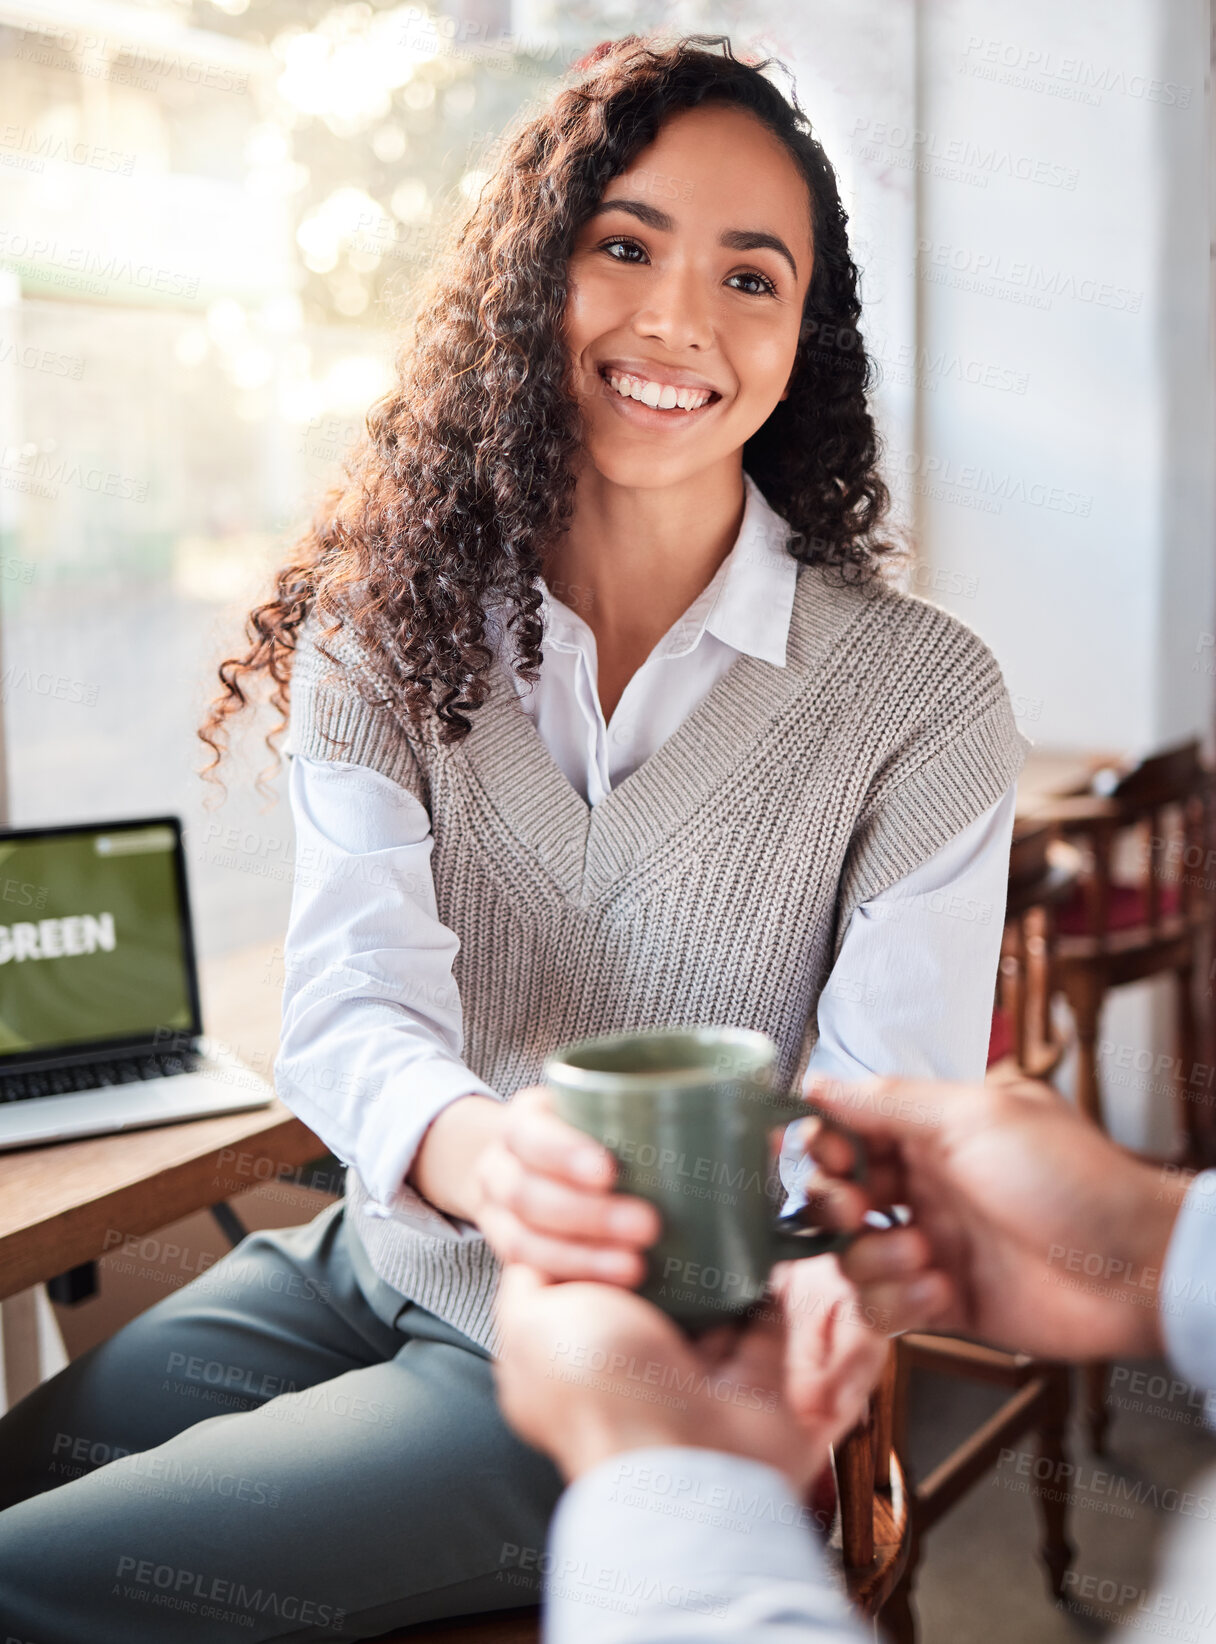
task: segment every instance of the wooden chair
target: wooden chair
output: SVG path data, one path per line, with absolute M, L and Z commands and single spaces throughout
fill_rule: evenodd
M 892 1446 L 895 1428 L 896 1360 L 892 1351 L 886 1372 L 872 1398 L 867 1416 L 836 1448 L 831 1471 L 834 1487 L 826 1501 L 817 1493 L 806 1503 L 818 1517 L 825 1512 L 826 1539 L 842 1562 L 849 1592 L 861 1613 L 873 1621 L 896 1586 L 911 1547 L 911 1526 L 902 1468 Z M 536 1605 L 463 1618 L 419 1624 L 382 1635 L 375 1644 L 539 1644 L 541 1611 Z
M 962 1338 L 910 1332 L 896 1341 L 897 1366 L 895 1452 L 906 1454 L 905 1414 L 908 1377 L 915 1368 L 1006 1387 L 1010 1394 L 995 1413 L 918 1483 L 906 1473 L 911 1534 L 903 1572 L 881 1617 L 895 1644 L 910 1644 L 915 1636 L 910 1600 L 924 1535 L 977 1483 L 999 1463 L 1000 1455 L 1026 1433 L 1037 1434 L 1037 1457 L 1048 1464 L 1041 1479 L 1034 1468 L 1029 1486 L 1038 1499 L 1042 1520 L 1041 1554 L 1052 1599 L 1063 1597 L 1065 1575 L 1076 1552 L 1068 1537 L 1066 1491 L 1059 1482 L 1067 1476 L 1066 1432 L 1071 1402 L 1070 1368 L 1000 1351 Z
M 1077 889 L 1058 911 L 1055 969 L 1077 1025 L 1077 1103 L 1089 1117 L 1106 1127 L 1097 1062 L 1099 1019 L 1108 991 L 1158 975 L 1171 976 L 1175 990 L 1177 1058 L 1170 1077 L 1182 1143 L 1181 1163 L 1201 1168 L 1216 1161 L 1215 1094 L 1206 1082 L 1214 1063 L 1211 1009 L 1197 1007 L 1195 976 L 1209 954 L 1213 913 L 1212 774 L 1201 761 L 1198 741 L 1190 740 L 1120 772 L 1107 768 L 1094 773 L 1087 791 L 1038 803 L 1035 816 L 1082 849 L 1086 868 Z M 1108 1365 L 1092 1363 L 1083 1370 L 1087 1427 L 1094 1452 L 1104 1453 L 1110 1419 L 1107 1397 Z
M 895 1454 L 906 1456 L 907 1387 L 912 1370 L 918 1369 L 1002 1387 L 1010 1394 L 991 1417 L 961 1443 L 919 1483 L 908 1477 L 911 1544 L 902 1574 L 882 1615 L 895 1644 L 908 1644 L 914 1635 L 910 1600 L 923 1536 L 999 1461 L 1000 1454 L 1026 1433 L 1036 1433 L 1038 1455 L 1049 1463 L 1045 1480 L 1031 1476 L 1044 1524 L 1041 1549 L 1050 1595 L 1059 1599 L 1074 1552 L 1067 1533 L 1067 1510 L 1060 1482 L 1066 1475 L 1066 1429 L 1072 1400 L 1069 1367 L 995 1349 L 966 1339 L 927 1332 L 910 1332 L 895 1340 Z M 1001 958 L 988 1059 L 990 1079 L 1029 1076 L 1046 1080 L 1056 1069 L 1067 1047 L 1053 1020 L 1055 910 L 1068 898 L 1081 876 L 1080 854 L 1056 839 L 1053 825 L 1019 819 L 1014 830 Z
M 1185 1164 L 1202 1166 L 1216 1161 L 1216 1124 L 1212 1117 L 1213 1091 L 1188 1077 L 1200 1065 L 1210 1068 L 1211 1011 L 1197 1009 L 1195 974 L 1209 944 L 1214 901 L 1212 773 L 1202 764 L 1198 742 L 1192 739 L 1121 772 L 1098 772 L 1087 792 L 1039 802 L 1035 814 L 1083 849 L 1087 867 L 1079 888 L 1059 912 L 1057 954 L 1058 975 L 1076 1021 L 1078 1044 L 1077 1101 L 1098 1124 L 1105 1124 L 1097 1060 L 1099 1018 L 1108 991 L 1158 975 L 1170 975 L 1175 987 L 1177 1054 L 1173 1084 Z
M 908 1487 L 896 1443 L 899 1364 L 893 1341 L 884 1375 L 872 1397 L 867 1418 L 836 1447 L 834 1467 L 840 1506 L 830 1540 L 841 1558 L 848 1592 L 856 1608 L 867 1620 L 881 1625 L 903 1644 L 912 1644 L 911 1615 L 902 1613 L 894 1599 L 913 1548 L 913 1528 Z
M 1083 867 L 1078 850 L 1057 840 L 1055 825 L 1032 818 L 1018 818 L 1012 838 L 1005 920 L 986 1076 L 996 1080 L 1010 1075 L 1049 1080 L 1057 1069 L 1067 1046 L 1054 1021 L 1053 1006 L 1059 987 L 1056 971 L 1056 909 L 1074 893 Z

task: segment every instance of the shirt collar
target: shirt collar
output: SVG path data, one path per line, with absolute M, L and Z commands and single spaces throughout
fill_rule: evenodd
M 769 504 L 751 477 L 744 471 L 745 510 L 736 542 L 708 585 L 657 645 L 654 656 L 679 656 L 693 650 L 706 630 L 734 649 L 781 667 L 786 666 L 786 648 L 799 564 L 784 546 L 790 530 L 786 522 Z M 589 628 L 572 604 L 562 600 L 539 577 L 547 642 L 561 649 L 582 649 Z M 574 603 L 578 590 L 570 590 Z
M 786 648 L 799 566 L 785 545 L 790 532 L 788 524 L 769 504 L 754 481 L 744 473 L 746 500 L 743 522 L 735 544 L 720 570 L 722 581 L 706 617 L 705 628 L 717 638 L 739 650 L 777 666 L 786 666 Z

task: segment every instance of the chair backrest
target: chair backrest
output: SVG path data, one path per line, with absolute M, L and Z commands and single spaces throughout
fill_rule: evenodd
M 1076 849 L 1058 841 L 1053 823 L 1019 818 L 1013 832 L 1004 930 L 997 984 L 997 1002 L 1010 1023 L 1014 1058 L 1019 1069 L 1030 1077 L 1047 1078 L 1062 1057 L 1064 1045 L 1053 1023 L 1055 907 L 1072 893 L 1081 876 L 1081 859 Z
M 1212 776 L 1203 763 L 1198 740 L 1191 740 L 1144 761 L 1118 781 L 1111 796 L 1129 819 L 1137 821 L 1148 831 L 1144 879 L 1148 925 L 1156 926 L 1167 902 L 1161 891 L 1166 884 L 1175 887 L 1178 909 L 1184 916 L 1208 903 L 1213 863 L 1216 859 L 1211 850 Z
M 1117 776 L 1109 790 L 1110 796 L 1130 808 L 1147 808 L 1174 803 L 1205 790 L 1210 781 L 1210 775 L 1202 760 L 1198 739 L 1190 739 L 1141 761 L 1131 769 Z M 1093 791 L 1101 791 L 1106 786 L 1100 772 L 1094 782 Z
M 1033 908 L 1055 905 L 1069 895 L 1075 885 L 1080 866 L 1074 855 L 1060 852 L 1057 845 L 1057 830 L 1053 824 L 1030 817 L 1016 819 L 1012 835 L 1005 918 L 1008 923 Z
M 1069 831 L 1085 834 L 1092 863 L 1086 884 L 1088 925 L 1095 938 L 1104 942 L 1111 928 L 1112 897 L 1117 879 L 1132 872 L 1134 888 L 1141 893 L 1142 922 L 1151 936 L 1161 931 L 1167 920 L 1203 918 L 1211 904 L 1216 878 L 1216 851 L 1213 847 L 1213 774 L 1204 764 L 1198 739 L 1190 739 L 1149 757 L 1124 772 L 1098 771 L 1090 791 L 1106 800 L 1110 812 L 1085 827 L 1075 823 Z M 1139 847 L 1129 859 L 1119 848 L 1134 828 L 1139 834 Z

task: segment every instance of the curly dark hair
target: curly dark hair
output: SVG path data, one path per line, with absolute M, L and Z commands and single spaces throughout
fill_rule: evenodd
M 858 279 L 834 171 L 802 110 L 761 72 L 777 59 L 740 60 L 725 35 L 687 35 L 670 42 L 632 35 L 597 46 L 564 80 L 546 110 L 529 113 L 503 140 L 500 162 L 463 225 L 453 222 L 445 250 L 420 293 L 410 333 L 398 351 L 395 386 L 369 410 L 364 429 L 289 562 L 276 575 L 273 597 L 253 609 L 246 621 L 247 653 L 219 664 L 222 687 L 199 734 L 219 764 L 230 718 L 246 705 L 256 675 L 268 676 L 271 705 L 283 716 L 266 738 L 273 752 L 287 721 L 291 660 L 299 628 L 313 608 L 330 620 L 326 639 L 348 623 L 399 708 L 446 743 L 464 737 L 490 689 L 485 619 L 489 601 L 504 599 L 519 678 L 534 683 L 541 664 L 543 557 L 572 519 L 582 429 L 562 333 L 568 260 L 578 232 L 599 204 L 608 181 L 627 170 L 673 112 L 716 100 L 749 109 L 786 147 L 807 180 L 814 258 L 789 393 L 744 445 L 743 466 L 790 527 L 789 552 L 800 561 L 830 565 L 855 581 L 872 578 L 901 546 L 879 535 L 890 497 L 877 469 L 879 442 L 866 399 L 874 374 L 859 333 Z

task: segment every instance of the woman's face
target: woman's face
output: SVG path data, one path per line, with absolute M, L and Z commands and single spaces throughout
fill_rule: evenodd
M 570 259 L 565 327 L 589 459 L 605 478 L 624 487 L 661 487 L 678 483 L 736 455 L 787 392 L 812 265 L 810 202 L 806 182 L 786 149 L 756 117 L 734 105 L 709 105 L 673 114 L 628 171 L 609 181 L 598 209 L 579 231 Z

